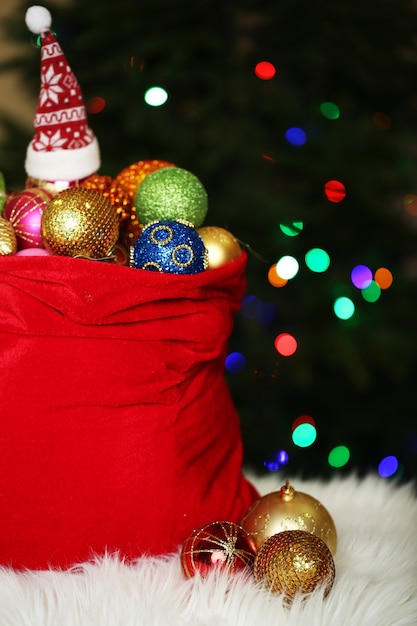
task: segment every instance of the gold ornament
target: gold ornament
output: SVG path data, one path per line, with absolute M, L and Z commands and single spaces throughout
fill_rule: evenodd
M 208 269 L 212 269 L 220 267 L 231 261 L 235 260 L 241 256 L 242 250 L 236 238 L 228 231 L 222 228 L 214 226 L 205 226 L 196 230 L 201 237 L 208 252 Z
M 109 190 L 109 198 L 119 217 L 121 227 L 121 231 L 126 231 L 127 235 L 127 239 L 130 245 L 134 244 L 141 231 L 141 227 L 134 204 L 136 193 L 140 185 L 147 176 L 154 171 L 167 167 L 174 167 L 173 163 L 155 159 L 153 160 L 142 160 L 134 163 L 123 169 L 113 180 Z
M 324 585 L 324 597 L 328 595 L 333 585 L 335 577 L 335 566 L 333 557 L 327 545 L 317 536 L 303 530 L 289 530 L 274 535 L 265 541 L 255 557 L 253 574 L 256 581 L 262 583 L 266 588 L 274 593 L 285 594 L 287 601 L 291 601 L 297 593 L 305 594 L 310 593 L 320 586 Z
M 9 221 L 2 217 L 0 217 L 0 256 L 6 256 L 15 254 L 17 250 L 17 239 L 12 225 Z
M 116 213 L 109 200 L 103 196 L 96 190 L 83 188 L 71 188 L 61 192 L 48 202 L 43 212 L 41 226 L 42 238 L 46 248 L 51 250 L 53 254 L 73 257 L 78 256 L 96 259 L 105 258 L 109 256 L 118 238 L 119 232 L 119 221 Z
M 332 553 L 336 554 L 337 544 L 337 535 L 335 525 L 332 518 L 326 508 L 316 499 L 305 493 L 295 491 L 287 480 L 285 485 L 281 487 L 280 491 L 270 493 L 256 500 L 249 509 L 240 524 L 252 537 L 259 549 L 265 540 L 278 533 L 289 530 L 302 530 L 318 536 L 327 544 Z

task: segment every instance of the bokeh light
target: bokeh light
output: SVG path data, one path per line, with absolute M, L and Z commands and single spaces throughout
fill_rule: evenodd
M 392 286 L 393 280 L 393 276 L 390 270 L 384 267 L 381 267 L 376 270 L 374 278 L 377 283 L 381 289 L 387 289 Z
M 378 474 L 382 477 L 388 477 L 393 476 L 396 472 L 399 466 L 398 460 L 396 456 L 391 455 L 383 458 L 380 462 L 378 466 Z
M 334 312 L 336 316 L 340 319 L 345 320 L 350 319 L 354 315 L 355 311 L 355 306 L 353 302 L 350 298 L 342 296 L 336 299 L 333 306 Z
M 373 279 L 372 271 L 369 267 L 365 265 L 359 264 L 352 269 L 351 274 L 351 280 L 354 286 L 359 289 L 363 289 L 369 286 Z
M 382 112 L 378 112 L 374 113 L 373 118 L 374 123 L 379 129 L 384 130 L 389 130 L 391 127 L 391 119 L 386 113 Z
M 297 341 L 294 336 L 289 333 L 280 333 L 275 339 L 274 343 L 276 351 L 282 356 L 292 356 L 296 351 L 298 346 Z
M 376 302 L 379 298 L 381 294 L 381 288 L 376 281 L 372 280 L 368 286 L 361 290 L 361 294 L 366 301 L 371 303 Z
M 307 423 L 312 425 L 314 426 L 316 425 L 315 421 L 313 417 L 309 415 L 301 415 L 295 419 L 292 424 L 292 431 L 293 431 L 301 424 Z
M 289 460 L 289 455 L 285 450 L 281 450 L 276 452 L 269 457 L 264 461 L 264 465 L 268 471 L 275 472 L 279 470 L 283 466 L 287 464 Z
M 296 127 L 290 127 L 285 133 L 285 137 L 288 142 L 292 145 L 297 146 L 301 146 L 305 144 L 307 140 L 307 136 L 304 130 L 300 128 Z
M 312 248 L 306 253 L 305 257 L 305 261 L 307 266 L 310 270 L 314 272 L 319 273 L 323 272 L 327 270 L 330 264 L 330 258 L 328 253 L 324 250 L 320 248 Z
M 343 445 L 339 445 L 341 446 L 337 446 L 331 450 L 328 456 L 328 462 L 331 467 L 338 468 L 345 466 L 348 462 L 350 458 L 350 452 L 348 448 Z
M 168 94 L 166 90 L 162 88 L 157 86 L 153 86 L 146 91 L 144 97 L 145 102 L 150 106 L 157 107 L 161 106 L 161 105 L 165 104 L 168 98 Z
M 410 214 L 414 216 L 417 216 L 417 195 L 415 194 L 407 194 L 404 198 L 404 207 L 406 211 Z
M 330 120 L 335 120 L 339 118 L 340 116 L 340 112 L 339 108 L 335 103 L 328 101 L 326 102 L 321 103 L 320 108 L 320 112 L 321 112 L 323 116 Z
M 324 188 L 324 192 L 326 197 L 330 202 L 337 203 L 341 202 L 346 196 L 346 190 L 345 186 L 341 181 L 335 180 L 330 180 L 325 183 Z
M 284 286 L 288 283 L 288 279 L 282 278 L 282 277 L 278 275 L 277 270 L 276 264 L 275 264 L 270 267 L 270 268 L 268 272 L 268 280 L 271 285 L 279 288 Z
M 292 439 L 295 445 L 299 447 L 308 447 L 314 443 L 317 436 L 317 432 L 315 426 L 311 424 L 307 423 L 302 423 L 293 430 L 292 435 Z
M 262 61 L 257 63 L 254 69 L 254 72 L 257 77 L 262 80 L 270 80 L 275 76 L 276 72 L 276 68 L 271 62 L 267 61 Z
M 238 352 L 232 352 L 228 354 L 225 360 L 225 367 L 228 372 L 235 374 L 239 373 L 245 369 L 246 363 L 246 357 L 242 353 Z
M 293 222 L 285 223 L 281 223 L 279 226 L 281 231 L 287 236 L 292 237 L 299 235 L 302 231 L 304 225 L 302 221 L 295 221 Z
M 104 98 L 99 96 L 95 97 L 93 97 L 88 100 L 86 104 L 86 108 L 88 113 L 93 114 L 97 114 L 101 112 L 105 107 L 106 106 L 106 102 Z
M 296 258 L 289 255 L 285 255 L 279 259 L 276 265 L 276 271 L 278 275 L 282 278 L 289 280 L 295 277 L 298 272 L 299 268 L 299 264 Z

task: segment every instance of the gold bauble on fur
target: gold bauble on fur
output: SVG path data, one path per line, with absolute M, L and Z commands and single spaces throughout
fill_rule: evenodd
M 327 544 L 332 553 L 336 554 L 337 544 L 337 534 L 334 522 L 328 511 L 317 499 L 305 493 L 295 491 L 288 481 L 279 491 L 265 495 L 254 502 L 242 520 L 241 525 L 252 537 L 259 549 L 265 540 L 278 533 L 288 530 L 303 530 L 318 536 Z
M 256 581 L 262 583 L 266 588 L 274 593 L 285 594 L 287 600 L 292 600 L 297 593 L 305 594 L 310 593 L 320 586 L 324 585 L 324 597 L 328 594 L 334 582 L 335 574 L 335 567 L 333 557 L 327 545 L 318 537 L 306 531 L 296 530 L 290 530 L 281 532 L 270 537 L 265 541 L 255 557 L 253 574 Z

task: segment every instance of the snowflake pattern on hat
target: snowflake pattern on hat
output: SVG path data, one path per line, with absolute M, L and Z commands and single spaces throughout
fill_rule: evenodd
M 44 180 L 76 180 L 84 178 L 96 172 L 101 164 L 97 140 L 88 125 L 86 112 L 80 87 L 50 27 L 51 18 L 49 12 L 43 7 L 33 6 L 27 11 L 26 20 L 29 29 L 41 35 L 41 87 L 34 124 L 35 134 L 27 150 L 26 171 L 29 176 Z

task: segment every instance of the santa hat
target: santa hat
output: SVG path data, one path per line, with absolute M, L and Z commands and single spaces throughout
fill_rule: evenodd
M 30 31 L 40 35 L 41 49 L 41 83 L 40 94 L 34 122 L 35 134 L 27 149 L 25 168 L 28 176 L 42 180 L 65 180 L 72 181 L 84 178 L 96 172 L 100 166 L 100 156 L 98 143 L 87 122 L 86 111 L 79 85 L 51 29 L 51 13 L 43 6 L 31 6 L 26 13 L 26 23 Z

